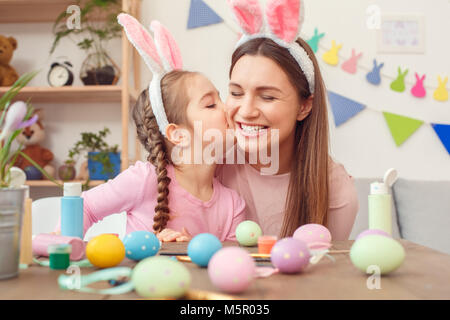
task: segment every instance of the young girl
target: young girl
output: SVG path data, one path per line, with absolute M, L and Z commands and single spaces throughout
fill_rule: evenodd
M 272 131 L 278 131 L 279 157 L 275 174 L 267 175 L 261 174 L 261 169 L 269 165 L 259 160 L 255 163 L 219 166 L 218 179 L 226 186 L 237 190 L 247 203 L 247 218 L 259 223 L 265 234 L 273 234 L 282 237 L 291 236 L 298 226 L 308 223 L 318 223 L 328 227 L 334 240 L 346 240 L 350 234 L 358 208 L 358 201 L 353 179 L 340 164 L 334 162 L 329 155 L 326 91 L 314 53 L 306 42 L 298 37 L 304 17 L 304 2 L 299 0 L 267 0 L 265 18 L 257 0 L 228 0 L 243 34 L 232 57 L 230 72 L 229 95 L 226 103 L 231 126 L 235 129 L 239 148 L 244 152 L 248 161 L 250 154 L 271 149 L 272 139 L 266 139 L 266 143 L 254 144 L 255 140 L 271 136 Z
M 152 24 L 156 43 L 138 21 L 126 14 L 120 14 L 118 18 L 120 24 L 124 27 L 129 39 L 137 49 L 153 72 L 153 78 L 148 90 L 142 92 L 133 110 L 133 118 L 136 125 L 138 138 L 148 152 L 148 162 L 137 162 L 112 180 L 82 194 L 84 201 L 84 233 L 94 223 L 111 214 L 127 211 L 127 233 L 138 230 L 155 231 L 161 241 L 187 241 L 191 236 L 206 232 L 214 234 L 222 241 L 235 239 L 235 230 L 238 224 L 243 221 L 245 204 L 242 198 L 234 191 L 225 187 L 214 178 L 216 164 L 193 163 L 195 152 L 203 152 L 206 146 L 202 142 L 199 150 L 195 148 L 194 140 L 202 136 L 206 130 L 213 129 L 225 136 L 227 127 L 224 107 L 215 88 L 209 80 L 199 73 L 180 71 L 182 64 L 178 48 L 172 37 L 164 27 L 155 20 Z M 180 155 L 185 163 L 175 164 L 171 155 Z M 196 123 L 201 125 L 203 131 L 193 130 Z M 223 148 L 223 141 L 217 140 L 218 148 Z

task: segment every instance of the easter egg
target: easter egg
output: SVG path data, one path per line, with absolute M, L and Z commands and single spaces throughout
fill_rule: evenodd
M 133 270 L 131 280 L 137 293 L 144 298 L 153 298 L 157 299 L 172 298 L 178 298 L 183 296 L 189 288 L 191 283 L 191 276 L 187 268 L 182 263 L 168 257 L 160 256 L 156 256 L 147 258 L 139 262 Z
M 353 243 L 350 252 L 350 258 L 355 267 L 366 273 L 369 266 L 378 266 L 381 274 L 387 274 L 398 268 L 403 262 L 405 257 L 405 253 L 404 249 L 400 243 L 392 238 L 381 235 L 366 235 Z
M 240 245 L 245 246 L 255 246 L 257 243 L 258 237 L 262 235 L 262 231 L 260 227 L 257 223 L 253 221 L 248 220 L 240 223 L 237 227 L 235 232 L 237 241 L 238 241 Z
M 125 248 L 127 258 L 133 260 L 137 261 L 153 256 L 157 254 L 160 248 L 160 242 L 154 233 L 147 231 L 135 231 L 126 235 L 123 241 Z
M 247 289 L 251 283 L 254 277 L 256 267 L 253 259 L 246 250 L 238 247 L 227 247 L 220 250 L 212 257 L 208 266 L 208 274 L 211 281 L 216 287 L 225 292 L 230 293 L 239 293 Z
M 32 166 L 29 166 L 25 167 L 24 171 L 26 175 L 26 179 L 29 180 L 41 180 L 43 175 L 36 167 Z
M 216 252 L 222 248 L 222 244 L 219 239 L 215 236 L 211 234 L 207 233 L 203 233 L 197 235 L 189 242 L 187 250 L 188 255 L 194 263 L 201 267 L 206 267 L 208 264 L 211 258 Z
M 380 235 L 390 237 L 392 236 L 388 233 L 382 230 L 378 229 L 369 229 L 362 232 L 357 236 L 355 240 L 357 240 L 368 235 Z
M 326 249 L 330 247 L 331 241 L 331 234 L 329 230 L 325 226 L 318 224 L 305 224 L 296 229 L 293 235 L 293 238 L 300 240 L 307 244 L 310 249 Z
M 271 261 L 274 266 L 279 269 L 280 273 L 297 273 L 302 271 L 308 266 L 310 258 L 310 253 L 307 245 L 303 241 L 290 237 L 279 240 L 271 250 Z
M 109 234 L 102 234 L 91 239 L 88 243 L 86 247 L 86 256 L 89 261 L 95 266 L 99 268 L 106 268 L 113 267 L 117 265 L 124 259 L 125 255 L 125 249 L 124 245 L 121 240 L 117 237 L 113 235 Z

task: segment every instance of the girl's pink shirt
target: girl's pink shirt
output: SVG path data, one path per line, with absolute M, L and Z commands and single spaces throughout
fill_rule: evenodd
M 84 200 L 84 234 L 90 226 L 109 215 L 126 211 L 127 215 L 126 233 L 141 230 L 153 231 L 153 225 L 154 209 L 157 203 L 157 179 L 154 166 L 148 162 L 138 161 L 113 179 L 88 191 L 81 193 Z M 179 185 L 175 177 L 173 166 L 167 166 L 168 176 L 171 180 L 169 187 L 169 198 L 170 218 L 166 227 L 180 232 L 184 226 L 192 236 L 202 233 L 211 233 L 215 235 L 222 241 L 231 240 L 235 241 L 235 230 L 238 224 L 244 220 L 245 203 L 237 192 L 224 186 L 214 177 L 213 182 L 213 194 L 210 200 L 203 201 L 195 197 Z M 60 229 L 58 224 L 55 231 Z
M 216 176 L 224 185 L 237 191 L 244 199 L 247 205 L 245 219 L 249 219 L 259 223 L 265 235 L 279 235 L 283 219 L 286 198 L 290 177 L 290 173 L 275 175 L 261 175 L 259 171 L 247 163 L 245 164 L 227 164 L 219 166 L 216 172 Z M 347 240 L 351 232 L 359 206 L 356 189 L 354 183 L 353 177 L 348 174 L 343 166 L 334 162 L 330 158 L 329 191 L 329 201 L 328 222 L 327 227 L 331 232 L 333 240 Z

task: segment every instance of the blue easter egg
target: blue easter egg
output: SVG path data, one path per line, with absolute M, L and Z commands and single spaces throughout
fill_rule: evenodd
M 157 254 L 160 248 L 160 242 L 154 233 L 146 231 L 135 231 L 126 235 L 123 241 L 125 248 L 126 257 L 129 259 L 138 261 Z
M 27 180 L 41 180 L 43 175 L 42 174 L 38 169 L 33 166 L 27 166 L 24 170 Z
M 189 242 L 187 252 L 193 263 L 194 263 L 201 267 L 206 267 L 208 264 L 211 258 L 216 252 L 222 248 L 222 244 L 219 239 L 215 236 L 211 234 L 207 233 L 203 233 L 197 235 Z

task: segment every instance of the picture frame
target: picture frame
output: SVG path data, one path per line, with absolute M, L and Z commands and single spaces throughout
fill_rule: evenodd
M 382 14 L 380 18 L 380 27 L 377 31 L 377 53 L 390 53 L 413 54 L 425 54 L 425 17 L 421 14 Z

